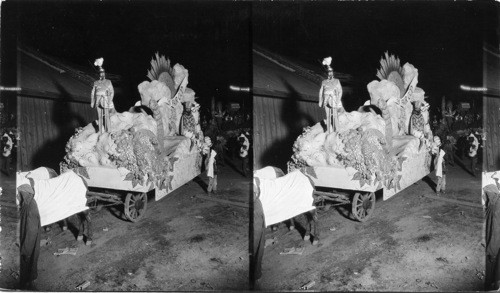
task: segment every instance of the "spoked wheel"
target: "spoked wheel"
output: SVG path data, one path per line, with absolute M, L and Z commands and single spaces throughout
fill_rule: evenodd
M 356 192 L 353 198 L 352 203 L 352 213 L 355 219 L 361 222 L 366 221 L 372 214 L 374 210 L 375 206 L 375 194 L 372 192 Z
M 124 211 L 126 218 L 132 222 L 136 222 L 140 220 L 144 215 L 146 211 L 147 207 L 147 193 L 127 193 L 124 206 Z

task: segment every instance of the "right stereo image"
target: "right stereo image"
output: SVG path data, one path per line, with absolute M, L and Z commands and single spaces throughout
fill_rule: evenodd
M 500 154 L 500 37 L 499 7 L 496 3 L 436 2 L 421 3 L 258 2 L 252 4 L 253 124 L 253 211 L 250 250 L 250 278 L 254 290 L 382 291 L 472 291 L 497 290 L 500 286 Z

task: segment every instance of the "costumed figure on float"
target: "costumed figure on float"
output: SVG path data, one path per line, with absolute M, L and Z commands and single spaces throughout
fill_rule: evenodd
M 331 66 L 332 57 L 328 57 L 323 59 L 323 65 L 327 67 L 328 77 L 327 79 L 323 80 L 321 86 L 319 94 L 319 107 L 324 107 L 326 115 L 326 120 L 327 132 L 329 133 L 337 131 L 338 123 L 338 114 L 344 112 L 344 110 L 341 99 L 342 95 L 342 87 L 339 80 L 334 78 L 333 70 Z
M 147 75 L 150 80 L 141 83 L 137 86 L 140 98 L 130 110 L 124 112 L 106 111 L 113 108 L 112 100 L 113 94 L 111 82 L 104 78 L 103 69 L 101 73 L 101 79 L 94 84 L 92 106 L 101 106 L 105 116 L 104 127 L 99 119 L 99 132 L 95 130 L 92 123 L 77 129 L 66 145 L 66 155 L 61 165 L 61 172 L 73 170 L 84 178 L 89 187 L 97 189 L 127 191 L 125 201 L 125 214 L 129 220 L 135 221 L 142 217 L 147 201 L 146 193 L 155 188 L 155 197 L 157 201 L 201 173 L 202 151 L 206 143 L 199 122 L 199 105 L 195 100 L 195 92 L 188 87 L 188 70 L 178 63 L 171 67 L 170 60 L 158 54 L 151 61 L 151 67 Z M 102 67 L 102 60 L 97 59 L 96 65 Z M 99 196 L 106 198 L 110 196 L 100 192 Z
M 102 133 L 109 131 L 110 117 L 110 110 L 114 108 L 113 100 L 114 94 L 114 89 L 111 81 L 105 78 L 105 71 L 102 66 L 104 61 L 103 57 L 98 59 L 96 59 L 94 65 L 99 67 L 100 76 L 99 80 L 95 81 L 93 87 L 91 95 L 91 107 L 96 108 L 98 116 L 98 122 L 99 132 Z
M 331 111 L 334 115 L 332 126 L 333 131 L 324 131 L 321 123 L 305 128 L 303 134 L 296 139 L 293 148 L 294 153 L 288 165 L 290 170 L 299 169 L 309 175 L 317 186 L 328 187 L 361 192 L 373 192 L 382 188 L 386 199 L 429 174 L 432 160 L 431 149 L 434 142 L 429 122 L 429 106 L 425 99 L 425 92 L 417 87 L 418 79 L 418 70 L 411 64 L 400 65 L 399 59 L 387 53 L 380 61 L 381 67 L 377 72 L 378 79 L 366 85 L 370 98 L 358 111 L 347 112 L 337 103 L 339 111 Z M 340 103 L 340 82 L 334 82 L 331 77 L 323 82 L 320 91 L 320 105 L 325 106 L 324 101 L 333 96 Z M 325 66 L 330 65 L 330 60 L 325 58 Z M 375 112 L 372 108 L 379 108 Z

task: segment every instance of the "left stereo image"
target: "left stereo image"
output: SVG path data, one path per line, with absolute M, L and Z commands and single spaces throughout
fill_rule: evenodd
M 249 90 L 251 82 L 250 27 L 250 3 L 199 2 L 189 3 L 132 2 L 14 3 L 2 2 L 2 84 L 1 100 L 2 160 L 0 209 L 1 221 L 0 248 L 1 260 L 0 287 L 7 289 L 54 291 L 90 290 L 95 291 L 157 291 L 246 290 L 250 288 L 248 251 L 251 178 L 252 107 Z

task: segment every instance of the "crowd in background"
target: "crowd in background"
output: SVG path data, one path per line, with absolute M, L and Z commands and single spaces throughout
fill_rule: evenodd
M 470 167 L 472 175 L 476 175 L 479 168 L 474 162 L 482 162 L 482 158 L 483 142 L 486 138 L 486 134 L 483 130 L 482 123 L 483 118 L 481 113 L 474 109 L 463 109 L 454 107 L 452 103 L 448 102 L 444 110 L 440 109 L 432 115 L 431 122 L 431 127 L 434 134 L 440 138 L 443 145 L 448 153 L 452 153 L 453 162 L 455 157 L 461 160 L 469 157 L 472 163 Z
M 12 170 L 15 170 L 16 161 L 17 157 L 17 149 L 19 137 L 18 132 L 16 128 L 5 128 L 0 130 L 0 143 L 2 155 L 1 158 L 0 171 L 6 175 L 10 175 Z
M 250 176 L 251 172 L 252 152 L 252 125 L 251 114 L 245 113 L 242 109 L 232 110 L 224 110 L 220 107 L 211 111 L 202 111 L 200 114 L 201 126 L 205 137 L 209 137 L 212 143 L 212 148 L 217 152 L 216 160 L 217 164 L 224 166 L 227 160 L 232 161 L 239 162 L 242 175 L 246 176 Z

